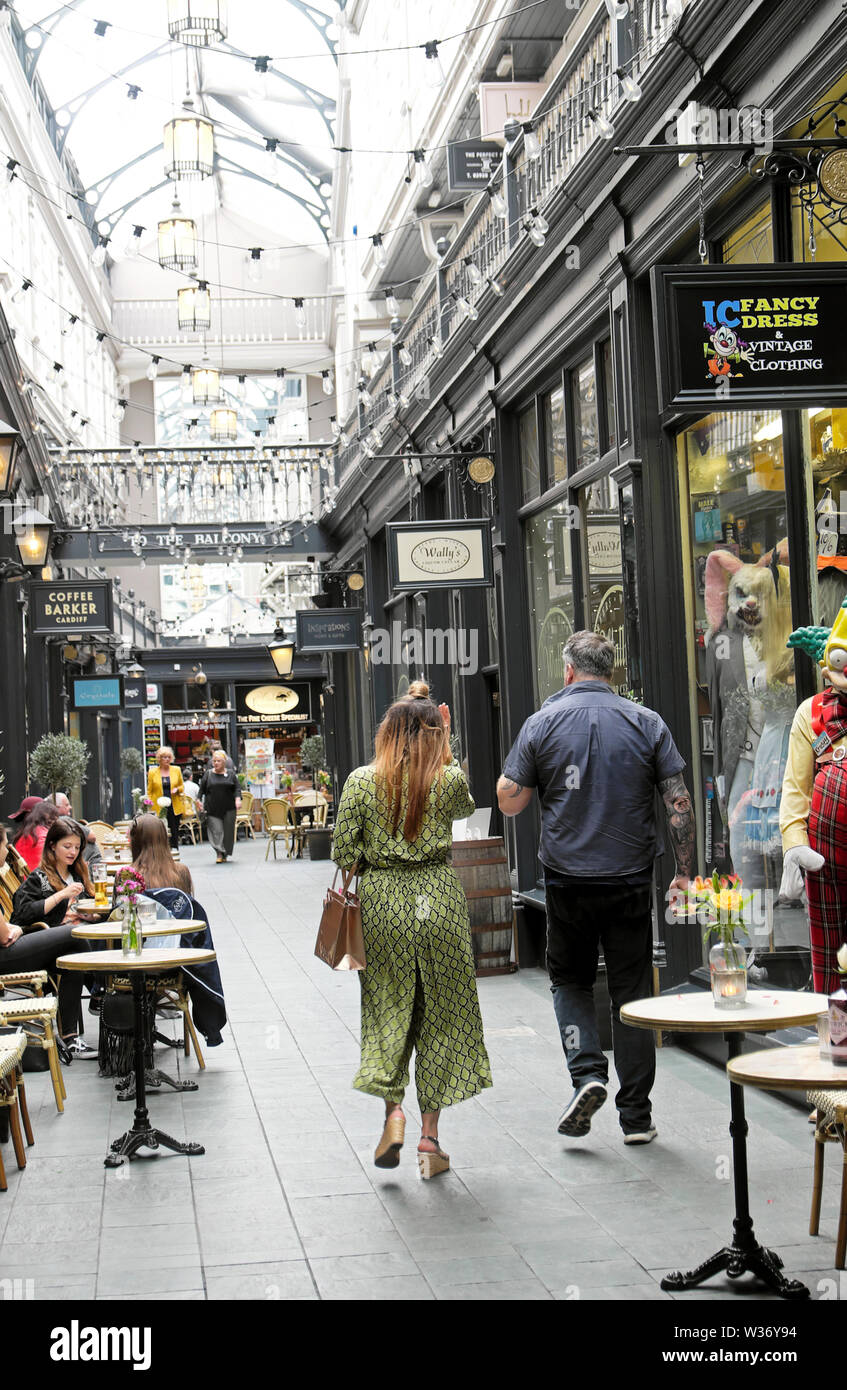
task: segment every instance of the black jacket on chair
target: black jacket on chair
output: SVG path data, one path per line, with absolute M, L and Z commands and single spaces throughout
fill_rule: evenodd
M 227 1020 L 222 984 L 218 963 L 214 960 L 180 968 L 186 979 L 193 1020 L 196 1027 L 204 1036 L 209 1048 L 222 1044 L 221 1030 Z M 158 902 L 177 919 L 199 918 L 206 923 L 205 929 L 183 935 L 181 939 L 184 945 L 197 949 L 215 949 L 205 909 L 192 897 L 179 888 L 166 887 L 158 889 L 146 889 L 146 896 Z

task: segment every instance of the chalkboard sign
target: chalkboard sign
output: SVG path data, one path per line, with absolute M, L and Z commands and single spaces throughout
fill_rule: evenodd
M 355 607 L 339 609 L 301 610 L 296 613 L 296 649 L 298 654 L 309 654 L 336 651 L 354 651 L 362 648 L 362 608 Z

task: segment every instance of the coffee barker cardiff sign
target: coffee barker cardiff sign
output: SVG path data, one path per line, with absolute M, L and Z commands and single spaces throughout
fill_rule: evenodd
M 111 581 L 88 581 L 76 583 L 35 581 L 29 586 L 32 632 L 40 634 L 87 634 L 112 632 L 112 602 Z
M 652 274 L 662 410 L 802 407 L 809 404 L 847 405 L 847 266 L 657 267 Z

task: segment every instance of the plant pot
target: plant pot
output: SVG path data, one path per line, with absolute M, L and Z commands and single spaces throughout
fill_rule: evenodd
M 326 860 L 330 858 L 333 828 L 327 825 L 326 827 L 317 827 L 305 828 L 303 832 L 307 840 L 309 851 L 309 859 L 314 860 Z

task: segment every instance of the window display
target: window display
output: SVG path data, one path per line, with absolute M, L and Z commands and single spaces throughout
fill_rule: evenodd
M 564 500 L 537 514 L 526 522 L 528 578 L 534 648 L 535 695 L 538 706 L 562 686 L 564 671 L 562 657 L 564 643 L 574 630 L 574 617 L 569 528 L 573 525 L 572 508 Z
M 618 694 L 628 694 L 630 686 L 627 668 L 626 635 L 620 516 L 618 508 L 618 489 L 613 479 L 608 474 L 580 490 L 579 500 L 584 572 L 583 583 L 587 600 L 586 625 L 605 636 L 615 647 L 616 660 L 611 679 L 613 687 Z

